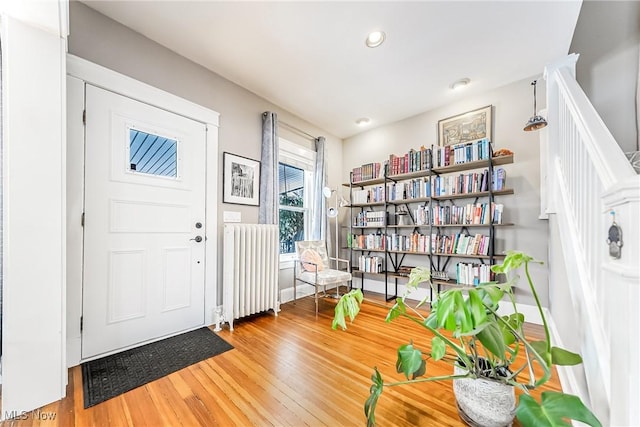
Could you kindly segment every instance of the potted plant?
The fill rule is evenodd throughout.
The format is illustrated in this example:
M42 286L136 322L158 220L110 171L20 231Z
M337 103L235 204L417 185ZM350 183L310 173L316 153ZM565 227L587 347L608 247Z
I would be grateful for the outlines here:
M375 411L378 400L385 387L450 379L454 381L454 391L461 418L471 426L509 426L515 415L523 426L537 427L571 425L567 420L576 420L595 427L601 427L600 422L578 397L560 392L548 391L542 392L539 402L529 392L547 382L552 375L552 365L575 365L583 362L579 355L551 345L548 325L529 271L529 264L537 261L522 252L509 252L502 263L492 267L493 273L504 273L508 279L505 283L491 282L468 288L452 288L435 295L428 317L406 304L407 295L422 282L430 282L429 270L421 267L412 269L405 295L397 299L386 318L387 323L403 317L422 326L432 335L430 355L426 356L410 342L398 348L396 366L398 373L404 374L406 381L385 383L378 369L374 368L369 396L364 405L365 415L370 426L375 424ZM544 341L530 341L523 333L524 316L517 311L512 287L517 279L512 272L522 266L542 320L545 337ZM359 311L363 298L361 290L357 289L343 295L335 309L333 328L346 329L346 317L353 321ZM425 376L427 359L442 360L450 363L455 367L451 375L435 377ZM508 316L498 316L498 306L505 298L512 304L514 313ZM533 368L536 363L542 368L542 374L538 379ZM517 387L522 391L516 408L514 391ZM480 400L480 405L475 405L474 400ZM498 415L490 420L488 415ZM499 403L506 407L499 410Z

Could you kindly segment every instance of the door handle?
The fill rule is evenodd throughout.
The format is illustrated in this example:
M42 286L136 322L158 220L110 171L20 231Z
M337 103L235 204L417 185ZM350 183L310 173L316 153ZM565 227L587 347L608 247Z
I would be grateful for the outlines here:
M194 240L199 243L200 242L202 242L203 238L200 236L195 236L197 237L191 239L189 240Z

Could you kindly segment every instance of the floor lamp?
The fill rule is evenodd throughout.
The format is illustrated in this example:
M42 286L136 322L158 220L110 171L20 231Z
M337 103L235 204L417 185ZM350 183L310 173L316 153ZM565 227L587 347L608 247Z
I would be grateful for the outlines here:
M332 189L328 187L324 187L322 192L325 198L330 199L333 193L335 193L335 205L328 208L326 213L328 218L335 218L335 256L336 270L340 269L339 268L338 260L339 256L339 223L338 216L339 212L338 209L348 205L348 202L340 195L339 197L337 190ZM336 286L336 297L339 297L338 286Z

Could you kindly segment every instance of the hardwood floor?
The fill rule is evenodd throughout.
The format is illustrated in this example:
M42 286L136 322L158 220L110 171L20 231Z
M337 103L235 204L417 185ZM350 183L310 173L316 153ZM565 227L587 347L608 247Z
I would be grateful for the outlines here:
M219 334L234 346L233 350L199 363L88 409L83 409L81 369L77 366L71 369L66 398L28 414L28 419L5 421L1 426L283 426L366 426L363 404L367 397L374 365L378 367L386 381L401 378L395 372L395 350L412 339L417 346L427 353L430 339L418 326L402 320L387 324L383 321L388 308L380 299L365 303L357 320L347 331L334 331L330 328L335 300L328 299L320 301L320 313L316 316L312 298L305 298L295 303L284 304L278 316L268 313L237 322L233 333L226 328ZM379 426L461 426L449 381L414 386L385 388L376 411ZM444 375L451 371L450 365L442 363L428 363L428 372L434 375ZM544 389L559 390L559 383L556 374ZM44 420L43 414L56 419Z

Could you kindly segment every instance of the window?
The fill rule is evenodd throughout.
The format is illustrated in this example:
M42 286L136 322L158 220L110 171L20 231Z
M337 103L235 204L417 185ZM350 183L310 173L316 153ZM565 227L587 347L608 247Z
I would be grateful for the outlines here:
M129 170L133 172L173 178L177 178L177 140L156 135L130 128L129 131Z
M312 189L315 152L285 140L279 139L279 206L280 247L281 261L291 259L295 252L295 241L306 239L309 234L311 220L309 211L313 198L313 189Z

